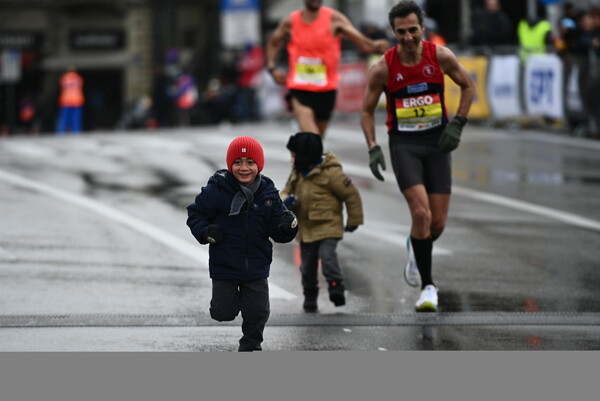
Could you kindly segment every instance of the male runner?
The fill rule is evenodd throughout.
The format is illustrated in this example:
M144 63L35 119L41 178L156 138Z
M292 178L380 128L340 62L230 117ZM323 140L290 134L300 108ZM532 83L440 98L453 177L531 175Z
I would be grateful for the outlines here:
M304 0L305 9L295 11L281 20L278 26L268 41L266 49L267 68L277 84L286 85L289 90L288 98L300 131L319 133L323 138L335 105L338 81L338 66L341 55L341 35L354 42L365 52L382 54L388 49L389 43L386 39L371 40L355 28L346 16L336 10L321 5L323 0ZM288 36L290 40L287 46L289 58L289 69L287 73L276 67L276 56L283 42Z
M378 167L386 168L383 153L375 138L374 112L381 93L386 92L388 117L387 122L390 155L397 182L410 210L412 223L407 245L409 260L405 269L405 277L410 285L417 286L419 275L421 280L421 294L415 306L416 311L436 311L438 304L437 288L433 283L431 266L433 241L441 235L446 223L451 190L451 159L450 152L458 146L462 130L475 93L474 83L468 73L459 63L455 55L447 48L423 40L424 28L424 12L414 1L406 0L394 6L389 13L389 21L399 45L388 50L380 60L371 67L361 115L361 124L368 146L372 173L379 179L384 181ZM454 119L449 122L444 101L444 74L448 75L461 89L460 101ZM414 251L414 261L410 256Z

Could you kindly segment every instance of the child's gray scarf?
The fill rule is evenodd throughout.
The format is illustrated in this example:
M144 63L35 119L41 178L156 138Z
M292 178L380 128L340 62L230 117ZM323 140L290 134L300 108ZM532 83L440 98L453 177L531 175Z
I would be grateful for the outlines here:
M239 184L241 190L237 192L231 204L229 216L234 216L239 214L243 205L247 201L249 206L253 203L254 199L254 194L260 186L262 176L258 175L254 182L250 186L246 186Z

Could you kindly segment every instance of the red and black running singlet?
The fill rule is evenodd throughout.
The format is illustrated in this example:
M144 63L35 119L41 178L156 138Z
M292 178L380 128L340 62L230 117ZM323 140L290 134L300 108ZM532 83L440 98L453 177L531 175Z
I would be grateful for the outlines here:
M400 134L418 134L436 131L445 126L448 122L447 112L444 103L444 76L437 61L436 45L429 42L422 41L423 50L421 62L414 66L406 66L401 63L398 55L396 46L386 51L385 56L389 71L388 80L385 90L387 101L388 117L386 123L389 133Z

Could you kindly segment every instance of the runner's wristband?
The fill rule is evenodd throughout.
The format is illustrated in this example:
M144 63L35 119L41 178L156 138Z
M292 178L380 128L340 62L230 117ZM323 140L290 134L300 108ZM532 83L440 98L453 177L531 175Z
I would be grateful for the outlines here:
M455 116L454 119L458 121L463 127L467 124L468 120L466 117L462 116Z

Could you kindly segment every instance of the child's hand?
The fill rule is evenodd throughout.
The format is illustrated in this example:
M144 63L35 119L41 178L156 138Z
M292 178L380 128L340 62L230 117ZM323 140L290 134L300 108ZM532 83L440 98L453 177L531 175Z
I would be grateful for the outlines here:
M346 232L353 232L359 227L356 225L352 225L354 226L347 225L344 230Z
M204 233L204 237L205 241L210 243L213 244L220 242L224 239L224 237L223 233L220 228L218 224L213 224L207 226Z
M292 233L295 230L297 230L297 219L293 212L289 210L286 210L283 215L279 228L283 231L288 233Z
M297 206L298 200L297 202L297 198L294 194L290 194L283 200L283 204L285 205L287 209L292 210Z

